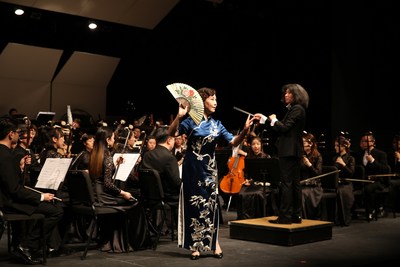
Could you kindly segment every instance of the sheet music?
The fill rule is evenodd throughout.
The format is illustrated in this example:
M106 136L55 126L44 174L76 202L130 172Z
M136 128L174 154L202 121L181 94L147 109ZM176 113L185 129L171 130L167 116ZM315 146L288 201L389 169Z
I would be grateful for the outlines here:
M58 190L60 185L64 180L66 176L68 170L72 161L72 158L47 158L44 165L41 170L39 175L38 180L35 186L36 188L40 188Z
M113 157L113 161L115 165L119 157L121 157L125 160L119 165L117 173L115 180L126 181L128 177L136 163L140 155L140 153L123 153L125 154L119 153L115 153Z

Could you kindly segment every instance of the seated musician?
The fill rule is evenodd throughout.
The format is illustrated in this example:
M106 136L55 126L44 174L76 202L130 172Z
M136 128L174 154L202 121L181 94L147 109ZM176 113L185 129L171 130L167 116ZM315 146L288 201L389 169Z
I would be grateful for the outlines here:
M63 210L54 199L54 195L49 193L41 193L30 190L22 185L24 184L23 178L20 174L24 168L28 157L24 157L18 162L12 154L12 145L18 142L20 129L18 129L17 124L12 118L2 117L0 121L0 196L2 207L2 211L6 211L12 213L18 213L30 215L33 214L43 214L45 217L45 232L47 248L52 251L59 248L61 241L58 234L56 226L63 216ZM33 253L41 249L39 241L42 233L38 224L32 224L27 221L27 225L30 230L25 233L20 232L16 232L18 228L12 227L13 240L18 235L20 235L19 244L14 244L13 254L24 260L24 262L31 265L41 263L35 257Z
M305 154L302 161L301 166L301 173L302 195L302 217L305 219L314 219L316 220L321 219L321 210L320 203L322 198L323 190L320 179L309 179L319 175L322 173L322 163L323 161L322 156L318 150L317 141L313 134L305 132L303 134L303 145Z
M48 158L68 158L71 156L71 152L66 152L65 135L61 127L53 126L46 126L41 129L40 134L40 139L42 143L42 150L39 155L40 168L42 168ZM66 183L61 183L60 188L54 192L56 196L63 200L60 204L64 209L64 214L63 218L59 223L58 227L60 236L56 238L61 238L64 234L67 229L69 221L69 213L68 206L69 196L68 189ZM60 153L60 151L65 151L65 154Z
M265 203L265 199L264 185L254 182L247 174L246 169L244 167L245 181L239 193L237 201L237 219L242 220L240 219L259 218L265 216L265 209L264 205ZM262 142L261 138L257 136L251 137L250 148L249 152L246 155L247 158L270 158L271 156L262 151Z
M400 211L400 133L395 135L393 139L392 146L393 150L388 155L388 162L391 167L391 171L393 175L390 180L389 195L385 202L385 206L389 208L394 212Z
M339 170L340 170L339 175L340 178L349 178L353 177L355 170L355 159L350 153L350 139L344 136L338 136L335 140L334 144L336 154L333 159L334 166ZM342 214L337 214L335 219L335 223L344 226L349 226L352 218L352 209L355 199L353 189L353 183L349 180L339 180L338 192L341 210L337 210Z
M383 191L386 185L387 177L385 177L390 171L390 167L388 164L386 152L377 148L375 144L376 141L373 133L369 131L363 134L360 140L360 149L355 157L356 161L356 164L362 164L365 169L365 173L366 177L374 177L374 183L368 183L364 185L364 200L367 216L367 220L377 219L378 213L384 211L383 203L385 202L381 199L377 199L378 193Z

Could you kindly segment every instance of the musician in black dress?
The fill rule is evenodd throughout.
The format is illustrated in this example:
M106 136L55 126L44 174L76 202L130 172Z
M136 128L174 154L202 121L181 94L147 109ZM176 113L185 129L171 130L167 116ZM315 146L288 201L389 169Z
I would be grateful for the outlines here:
M238 195L237 204L237 219L242 220L240 219L259 218L265 216L265 197L264 185L256 181L261 180L261 176L256 179L251 179L257 177L250 177L245 167L243 171L244 172L245 180ZM260 137L256 136L250 138L250 149L247 154L246 158L271 158L271 156L262 151L262 141Z
M352 209L355 199L353 191L353 185L351 180L346 180L345 178L352 178L354 174L355 170L355 159L350 153L350 147L351 143L349 138L341 135L335 139L334 146L336 154L333 158L333 163L336 168L341 171L339 173L339 178L343 178L339 180L338 190L339 202L339 207L336 214L335 223L338 225L349 226L352 218Z
M323 190L321 183L321 178L311 179L322 173L322 168L323 160L322 156L318 150L317 141L313 134L305 132L303 134L303 145L305 154L302 160L301 167L302 200L302 212L303 218L307 219L320 220L321 218L321 208L320 203L322 198ZM310 178L310 180L306 180Z

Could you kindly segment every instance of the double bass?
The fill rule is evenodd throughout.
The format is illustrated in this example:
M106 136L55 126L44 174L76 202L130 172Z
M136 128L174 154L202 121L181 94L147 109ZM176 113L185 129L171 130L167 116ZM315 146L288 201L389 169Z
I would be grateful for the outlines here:
M235 194L239 193L243 184L245 180L244 173L243 171L245 162L244 161L245 156L241 155L240 155L236 152L234 156L231 157L228 161L228 166L229 170L228 174L224 176L220 183L220 188L224 193L231 194ZM243 144L246 139L246 137L239 146L237 150L237 151L243 147Z

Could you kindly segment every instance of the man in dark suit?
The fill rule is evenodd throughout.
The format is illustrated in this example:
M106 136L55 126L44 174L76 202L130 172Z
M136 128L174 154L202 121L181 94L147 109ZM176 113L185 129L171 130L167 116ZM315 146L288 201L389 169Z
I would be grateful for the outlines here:
M176 158L171 152L174 147L175 142L175 138L168 135L168 128L160 127L162 128L158 128L155 134L157 144L156 148L145 153L141 162L140 168L149 169L154 169L159 172L166 200L170 200L177 201L179 198L179 194L181 182L179 171L178 163Z
M309 98L307 91L299 84L287 84L282 87L282 97L281 101L286 105L287 111L283 119L279 122L275 114L268 116L268 120L271 126L278 134L276 145L281 174L280 192L281 196L278 218L268 222L282 224L301 223L302 220L301 215L302 207L301 203L302 197L302 191L300 183L300 176L301 160L304 154L302 137L306 119L306 114L305 110L308 106ZM261 114L255 114L256 118L260 119L260 123L265 123L267 117Z
M147 151L143 156L139 169L153 169L157 170L160 176L166 202L172 202L177 203L179 199L179 195L181 183L178 164L176 157L171 152L174 147L175 141L175 137L170 136L168 133L168 128L163 127L156 129L155 135L157 144L155 149ZM162 229L166 235L169 229L173 231L177 230L172 227L177 225L177 216L174 216L174 221L171 221L171 209L167 209L166 221L168 229Z
M50 247L56 248L61 240L53 240L55 235L53 231L57 231L57 225L63 214L63 209L54 202L54 194L48 193L39 193L24 187L22 172L27 157L23 157L20 162L16 161L12 153L12 146L17 143L19 136L19 130L16 122L11 118L3 116L0 120L0 206L3 211L13 213L21 213L29 215L36 213L45 214L45 233L47 242ZM36 264L40 262L32 256L32 250L39 250L40 230L36 223L32 229L23 237L19 245L14 248L14 254L29 264Z
M382 191L386 186L390 186L387 177L381 176L379 175L386 175L390 173L390 167L387 160L387 153L375 147L375 136L371 131L364 133L360 140L360 150L356 156L356 164L363 165L365 169L366 178L373 177L374 183L369 183L364 185L365 208L366 208L367 218L368 222L374 218L377 218L379 210L383 213L383 204L384 200L377 201L377 193Z

